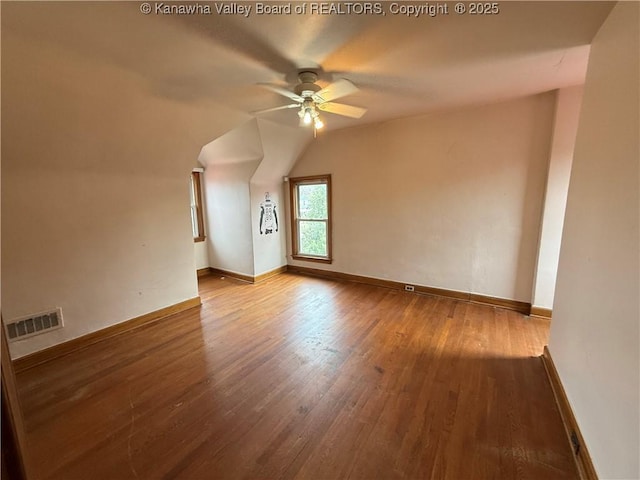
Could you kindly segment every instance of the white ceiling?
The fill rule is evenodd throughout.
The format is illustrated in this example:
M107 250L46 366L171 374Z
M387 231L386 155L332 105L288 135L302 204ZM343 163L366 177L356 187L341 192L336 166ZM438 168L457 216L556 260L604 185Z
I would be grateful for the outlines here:
M129 70L145 78L154 94L183 102L209 101L244 113L248 122L251 112L289 103L288 99L258 86L257 82L270 82L287 87L292 84L299 69L311 67L322 69L321 86L339 78L350 79L361 90L339 101L368 108L368 112L358 120L323 113L328 130L457 107L498 101L582 83L585 75L590 42L613 6L613 2L500 2L500 14L484 16L458 15L451 10L446 16L412 18L389 13L388 2L384 4L385 15L252 15L248 17L215 14L207 15L142 15L139 2L95 2L35 3L28 8L38 9L39 14L17 24L3 14L3 25L32 38L55 43L85 56ZM265 114L263 119L291 126L298 125L297 111L292 109Z
M286 86L294 85L298 69L318 66L325 72L320 83L324 85L338 78L347 78L361 88L359 93L343 98L341 102L369 108L367 113L360 121L325 114L328 128L335 128L423 113L448 108L503 100L582 83L585 75L590 42L612 7L613 2L582 2L501 2L499 15L485 16L455 15L414 18L390 14L385 4L385 16L328 15L320 16L281 15L240 17L201 16L164 19L204 38L219 50L220 55L201 58L200 81L191 78L210 94L224 97L232 106L248 112L291 103L288 99L255 86L257 82L270 82ZM298 121L295 109L265 114L265 118L296 126Z

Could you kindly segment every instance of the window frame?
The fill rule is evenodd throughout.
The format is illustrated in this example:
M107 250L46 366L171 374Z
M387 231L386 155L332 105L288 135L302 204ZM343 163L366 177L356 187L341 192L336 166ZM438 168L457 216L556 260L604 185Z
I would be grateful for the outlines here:
M194 226L197 228L197 234L199 235L193 237L194 243L206 241L206 237L204 225L203 207L202 186L201 180L202 176L202 172L198 170L193 170L191 173L190 185L191 195L193 199L193 202L190 207L192 211L191 215L192 231ZM195 208L196 225L193 224L193 211Z
M292 241L292 258L298 260L332 264L332 204L331 197L332 193L331 186L331 174L319 175L289 178L291 223ZM321 221L326 222L327 250L327 256L318 256L300 253L299 236L299 224L300 220L307 221L310 219L299 219L298 185L316 185L320 184L326 185L327 191L327 219L315 219L312 221Z

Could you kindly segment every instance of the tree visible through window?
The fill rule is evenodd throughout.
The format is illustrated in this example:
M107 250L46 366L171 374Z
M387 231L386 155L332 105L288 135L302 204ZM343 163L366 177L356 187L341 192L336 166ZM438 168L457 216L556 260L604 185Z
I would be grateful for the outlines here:
M330 212L330 175L295 178L290 179L292 213L293 251L293 257L307 260L327 262L331 262L331 235Z

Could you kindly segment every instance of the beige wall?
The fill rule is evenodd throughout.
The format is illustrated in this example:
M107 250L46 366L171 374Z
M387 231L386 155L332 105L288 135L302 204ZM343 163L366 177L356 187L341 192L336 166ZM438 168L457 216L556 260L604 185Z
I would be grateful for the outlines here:
M282 181L260 184L249 183L260 163L259 159L249 162L210 165L205 171L205 180L208 239L207 239L209 266L249 276L260 275L286 264L285 249L286 222L284 218L284 207L282 189ZM265 192L270 192L271 200L276 204L279 226L278 231L268 235L260 233L260 205L265 199Z
M552 144L548 170L538 255L532 302L534 306L549 309L553 309L553 304L561 240L571 168L583 91L582 85L558 90Z
M194 242L194 251L195 265L196 269L201 269L209 267L208 251L208 247L206 240L202 242Z
M549 93L503 103L428 116L409 118L324 134L314 141L291 171L290 177L331 173L333 194L333 241L334 263L328 266L305 264L313 267L416 284L482 294L528 302L531 298L543 194L556 95ZM306 263L288 260L298 266Z
M285 240L288 230L285 217L285 206L282 181L263 184L251 184L250 188L251 194L251 209L254 258L254 270L256 276L269 272L286 264L286 244ZM261 205L265 200L265 195L268 191L271 201L275 206L278 223L278 230L270 234L260 233L260 219Z
M549 347L600 478L605 479L636 479L640 477L639 456L640 397L639 368L640 227L639 188L640 128L639 113L640 97L639 4L635 2L619 2L594 39L586 81L570 183L560 257L554 312Z
M249 181L259 164L260 160L248 161L248 162L211 165L206 168L204 177L205 183L208 238L208 256L211 267L218 268L240 274L251 276L255 275L252 229L251 207Z
M198 160L207 167L205 177L205 194L207 198L208 223L210 234L208 240L210 266L250 276L259 275L286 265L286 246L285 239L287 228L284 216L283 177L289 170L310 138L310 130L284 126L261 119L254 119L241 125L204 146ZM260 234L260 203L264 201L266 192L270 192L272 201L277 204L279 224L278 231L268 235Z
M78 50L59 45L50 39L26 33L35 25L47 24L47 34L56 37L92 15L82 4L68 16L61 4L55 22L47 22L48 13L30 2L2 6L2 244L2 311L5 321L58 306L63 308L65 328L11 344L14 358L197 296L193 245L189 222L189 173L201 146L222 126L209 102L194 104L166 97L150 90L147 81L136 73L85 51L88 43L78 41ZM102 5L103 13L120 6Z
M250 189L251 193L254 257L255 275L266 273L287 264L286 253L286 240L289 229L287 224L285 210L288 191L284 190L283 179L311 139L311 133L310 129L295 127L288 127L261 119L257 121L260 134L263 158L251 179ZM276 205L279 224L278 232L268 235L260 235L259 224L260 203L264 201L265 192L270 192L271 199Z

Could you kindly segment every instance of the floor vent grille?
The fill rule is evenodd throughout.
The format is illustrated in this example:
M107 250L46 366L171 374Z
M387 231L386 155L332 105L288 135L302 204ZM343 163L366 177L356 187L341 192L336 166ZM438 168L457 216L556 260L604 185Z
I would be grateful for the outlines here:
M18 340L43 333L63 327L63 322L61 308L57 308L52 310L20 318L12 321L6 324L7 337L10 342Z

